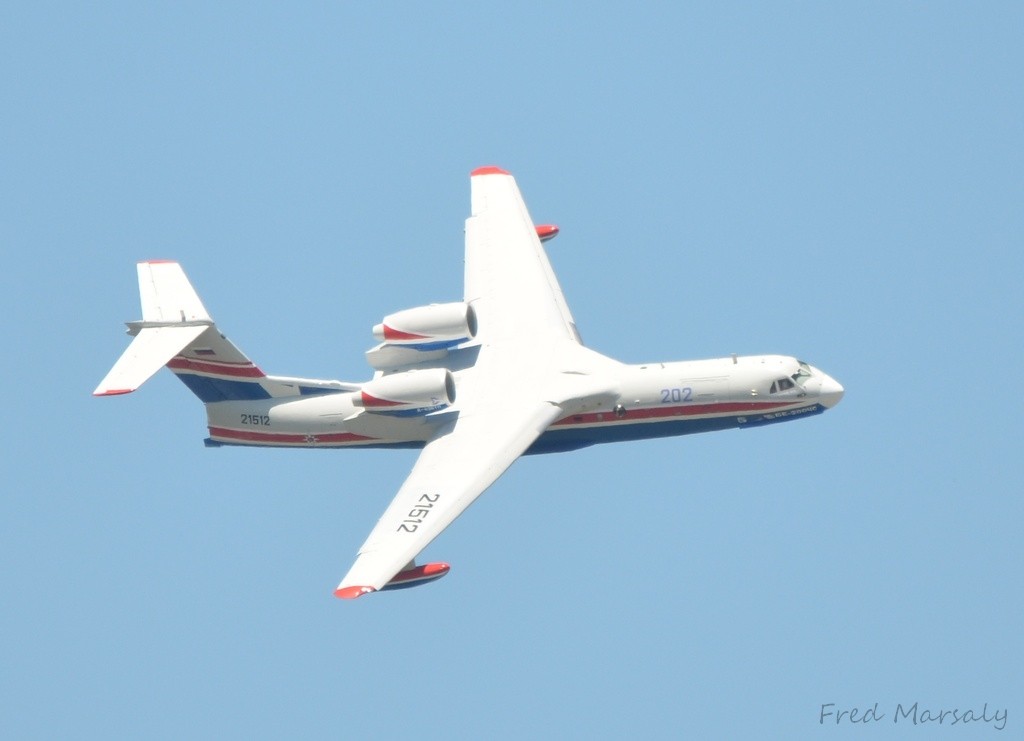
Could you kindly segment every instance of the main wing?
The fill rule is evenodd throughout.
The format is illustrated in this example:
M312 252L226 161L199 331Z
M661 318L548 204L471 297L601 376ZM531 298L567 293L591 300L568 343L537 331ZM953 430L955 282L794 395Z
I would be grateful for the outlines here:
M560 408L550 403L537 402L532 404L490 409L477 409L461 413L455 421L446 425L425 447L406 481L359 551L357 560L336 589L335 595L342 598L353 598L381 589L446 527L453 521L510 466L561 413Z
M540 371L556 344L580 342L574 321L513 177L496 166L475 169L471 177L471 216L466 223L465 266L465 299L476 311L480 349L475 366L462 370L457 376L457 418L441 427L424 448L414 468L362 547L356 561L334 593L340 598L353 598L426 575L413 567L416 556L506 470L563 412L557 397L539 383Z
M479 321L478 339L485 343L534 339L569 339L580 342L575 323L514 178L498 167L484 167L473 171L471 178L471 216L466 222L465 267L465 300L473 305Z

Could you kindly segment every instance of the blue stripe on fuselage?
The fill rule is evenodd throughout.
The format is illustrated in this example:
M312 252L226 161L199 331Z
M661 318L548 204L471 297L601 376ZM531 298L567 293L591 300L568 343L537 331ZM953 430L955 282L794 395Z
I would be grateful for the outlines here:
M205 403L245 400L262 400L271 398L270 393L260 384L260 379L242 380L217 378L189 373L175 373L189 389ZM299 385L298 390L300 396L310 396L347 393L345 389L305 386Z
M190 390L205 403L228 401L270 399L270 395L257 380L230 380L187 373L175 373Z
M344 389L307 386L299 386L299 391L301 396L311 396L331 394L342 393L348 393L350 392Z
M734 428L739 426L736 416L711 418L684 419L641 423L610 423L586 427L561 426L547 429L525 453L527 455L566 451L578 449L596 444L676 436Z
M739 425L742 428L763 426L802 417L814 416L824 412L827 408L819 403L809 406L787 409L755 415L749 415L745 417L738 417Z
M595 444L677 436L737 428L757 427L819 414L825 411L825 407L819 404L811 406L761 414L681 419L655 422L636 423L610 422L587 427L558 426L547 429L524 454L528 455L567 451L588 447Z

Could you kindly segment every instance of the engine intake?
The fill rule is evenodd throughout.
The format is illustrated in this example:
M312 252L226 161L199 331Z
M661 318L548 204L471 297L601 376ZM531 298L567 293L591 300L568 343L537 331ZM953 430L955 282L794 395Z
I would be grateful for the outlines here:
M353 397L353 403L369 412L407 416L424 414L444 408L455 401L455 385L453 376L448 369L436 369L413 370L380 377L363 385L360 392Z
M425 351L448 348L470 339L475 336L477 328L476 315L470 304L458 303L436 304L400 311L386 316L381 324L376 325L372 330L376 339L389 345L398 345Z

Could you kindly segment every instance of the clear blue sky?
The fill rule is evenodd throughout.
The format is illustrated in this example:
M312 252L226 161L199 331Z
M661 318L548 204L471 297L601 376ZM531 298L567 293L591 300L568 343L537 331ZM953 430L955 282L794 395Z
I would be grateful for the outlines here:
M909 731L890 722L897 703L939 709L1008 709L1007 737L1024 733L1021 410L1024 216L1024 6L1018 3L660 4L597 11L590 3L182 3L20 3L0 19L0 330L6 366L0 511L0 735L10 738L896 738ZM396 309L461 298L463 220L469 213L469 170L496 163L516 173L534 218L563 227L549 251L587 345L628 362L771 352L797 355L833 374L848 390L842 405L821 417L769 428L602 447L521 461L426 551L454 568L434 586L344 603L330 593L415 459L412 452L205 450L203 408L165 371L134 396L94 400L89 393L127 344L121 321L139 318L134 262L167 257L183 262L219 325L268 372L363 380L371 326ZM876 702L889 717L868 727L818 725L821 704L863 708ZM955 728L955 738L991 737L992 723ZM920 737L954 736L929 726Z

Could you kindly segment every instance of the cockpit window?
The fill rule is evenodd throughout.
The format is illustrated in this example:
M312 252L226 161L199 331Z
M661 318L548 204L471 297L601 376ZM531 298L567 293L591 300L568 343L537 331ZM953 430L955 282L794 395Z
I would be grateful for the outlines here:
M789 378L783 378L773 382L770 391L771 394L789 390L795 387L794 381Z
M808 364L802 361L798 361L799 365L798 371L791 376L792 380L794 381L802 387L812 375L810 367Z

